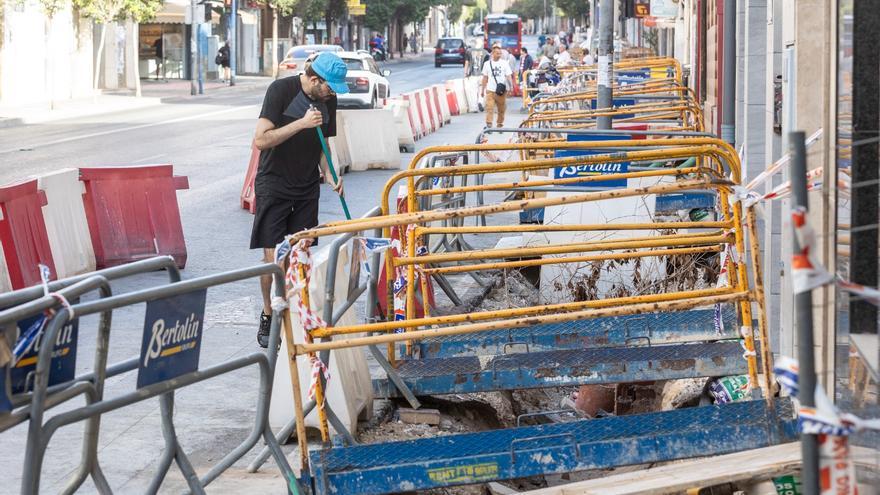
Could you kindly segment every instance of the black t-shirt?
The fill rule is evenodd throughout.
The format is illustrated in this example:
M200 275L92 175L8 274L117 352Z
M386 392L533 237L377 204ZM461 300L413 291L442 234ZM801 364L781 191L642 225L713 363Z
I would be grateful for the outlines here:
M318 197L320 180L319 167L322 151L320 141L316 130L311 128L302 130L284 142L275 147L261 151L259 168L255 181L255 195L287 199L309 199ZM274 122L276 130L296 120L283 114L292 101L303 89L298 75L275 80L268 88L259 117ZM336 115L337 101L335 96L326 102L330 120L321 126L326 139L336 135Z

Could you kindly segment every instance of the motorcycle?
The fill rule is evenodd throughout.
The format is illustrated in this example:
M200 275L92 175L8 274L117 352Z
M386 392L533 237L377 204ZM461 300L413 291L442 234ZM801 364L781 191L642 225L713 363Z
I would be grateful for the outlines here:
M386 60L386 54L384 50L382 50L375 46L370 46L370 54L374 60L374 61L378 62Z

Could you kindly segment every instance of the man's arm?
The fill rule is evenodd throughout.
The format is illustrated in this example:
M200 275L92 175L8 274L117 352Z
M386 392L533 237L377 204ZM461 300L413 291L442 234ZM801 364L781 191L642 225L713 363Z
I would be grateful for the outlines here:
M287 140L294 135L305 129L310 129L316 127L322 123L322 117L319 111L313 110L309 110L303 118L294 121L276 130L274 122L266 118L262 118L258 119L254 140L254 144L260 151L275 147Z
M481 82L481 95L485 95L488 82L488 76L483 75Z

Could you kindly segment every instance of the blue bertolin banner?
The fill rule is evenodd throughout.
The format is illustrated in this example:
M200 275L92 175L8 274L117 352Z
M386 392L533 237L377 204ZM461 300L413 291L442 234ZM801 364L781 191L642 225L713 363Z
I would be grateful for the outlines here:
M554 168L554 179L562 179L624 173L628 172L629 162L585 164ZM561 187L569 186L611 188L625 188L627 184L627 179L618 179L616 180L581 182L565 184ZM568 135L568 141L606 141L631 139L630 135L593 135ZM555 158L586 156L609 153L609 151L598 149L570 149L555 151Z
M9 371L8 366L0 367L0 414L10 412L13 408L9 395L9 390L7 387L7 375Z
M144 329L140 355L137 388L141 388L192 372L198 369L207 290L203 289L147 303Z
M41 314L17 322L18 330L18 337L13 350L14 362L10 367L10 374L9 378L12 394L19 394L27 392L33 389L33 377L36 367L39 352L43 343L45 331L49 320L45 315ZM78 318L65 324L56 336L51 356L49 379L49 386L70 381L75 378L78 334Z

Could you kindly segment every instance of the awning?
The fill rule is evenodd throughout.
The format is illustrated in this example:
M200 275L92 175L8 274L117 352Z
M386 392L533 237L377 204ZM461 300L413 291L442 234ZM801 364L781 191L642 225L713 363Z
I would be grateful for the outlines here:
M190 7L190 1L186 0L165 0L162 9L150 23L172 23L181 24L185 23L187 16L187 11ZM212 12L211 22L218 25L220 20L220 15L213 11Z

